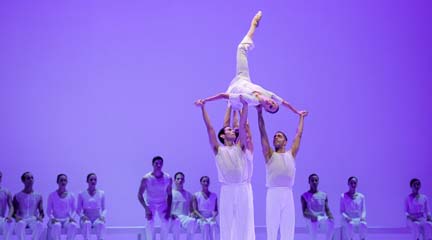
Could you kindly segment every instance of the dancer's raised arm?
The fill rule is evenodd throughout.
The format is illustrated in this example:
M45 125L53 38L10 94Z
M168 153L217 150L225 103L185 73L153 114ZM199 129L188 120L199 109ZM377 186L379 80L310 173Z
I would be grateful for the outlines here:
M205 108L205 103L201 101L202 102L198 101L197 100L196 105L200 107L202 112L202 116L206 127L209 139L209 142L214 154L217 154L219 143L218 143L215 131L212 125L209 117L207 112Z

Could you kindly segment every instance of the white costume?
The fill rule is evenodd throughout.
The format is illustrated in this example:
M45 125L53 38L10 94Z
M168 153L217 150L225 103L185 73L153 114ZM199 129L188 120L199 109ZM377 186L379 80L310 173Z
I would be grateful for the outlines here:
M242 104L240 101L239 96L242 95L244 99L248 102L249 106L255 106L259 105L259 101L253 94L254 92L258 92L274 100L279 104L283 101L280 97L256 84L252 83L250 79L248 65L247 52L254 47L253 41L247 35L238 46L237 51L237 55L236 76L231 82L226 92L229 94L229 102L234 109L242 109Z
M328 240L332 239L334 227L334 223L333 220L329 219L326 212L325 205L328 198L326 193L321 191L314 193L307 191L301 196L307 204L307 209L315 216L317 216L317 221L312 223L311 219L305 219L310 232L311 238L315 240L317 237L318 229L322 229L326 230L326 239Z
M413 196L410 194L405 201L405 211L407 216L410 215L416 218L415 222L410 219L407 219L407 225L411 230L413 235L413 239L419 239L422 228L424 233L424 239L428 240L432 238L432 222L427 220L428 216L430 216L429 208L428 204L428 200L426 196L422 194L418 194L417 196Z
M367 228L367 224L365 220L361 220L366 218L365 198L363 194L356 192L352 198L346 193L342 193L340 201L340 211L342 215L342 224L348 238L348 239L352 239L354 234L354 227L358 227L359 233L361 239L365 239L366 235Z
M197 203L197 209L202 216L206 219L205 221L200 219L197 221L200 226L203 240L214 240L216 232L218 227L217 223L213 217L213 212L215 211L217 202L217 198L216 194L211 192L207 199L202 191L194 193Z
M0 187L0 228L2 229L3 239L7 240L9 239L12 232L14 226L14 222L8 222L6 219L6 211L9 206L8 207L8 202L13 200L10 192L7 189Z
M294 239L295 213L292 188L294 183L296 170L294 158L290 150L283 153L274 152L266 165L266 184L267 188L266 205L266 217L267 239L270 240L276 240L278 234L278 230L280 230L281 240L290 240Z
M168 186L170 185L171 179L167 173L163 173L163 177L157 178L150 172L143 177L147 180L146 188L144 194L144 198L146 205L150 208L153 217L150 221L146 219L145 226L146 240L150 240L155 239L155 233L154 229L155 219L156 215L158 215L161 223L161 240L166 240L168 236L168 229L169 223L167 219L165 219L165 214L168 208L167 197L168 197L167 192Z
M254 217L253 199L252 188L250 182L252 174L253 165L252 161L253 155L249 150L242 151L241 147L237 145L231 146L219 146L218 151L215 157L218 171L218 178L221 183L220 204L220 234L222 240L255 240Z
M42 201L42 197L40 194L33 192L29 194L22 192L18 192L14 197L14 206L18 208L14 210L16 211L16 215L23 218L16 223L16 233L19 239L22 240L24 239L25 229L27 226L32 229L33 233L33 239L39 239L41 233L43 229L43 222L36 220L39 215L38 207Z
M197 227L197 223L195 218L190 215L192 214L191 207L193 198L191 193L185 190L181 192L173 188L172 193L172 202L171 215L176 217L172 221L172 228L174 240L180 240L180 232L181 228L185 229L187 233L187 240L192 240L195 233Z
M103 217L105 218L106 214L105 203L105 195L103 190L96 189L95 193L92 197L86 189L78 195L77 212L80 217L85 216L89 219L81 222L82 232L84 239L88 239L90 234L90 229L93 228L96 230L96 235L99 240L103 239L105 230L105 222L98 218Z
M49 231L53 240L60 239L61 231L62 227L66 229L67 233L67 239L69 240L74 239L75 235L78 225L76 222L71 222L70 219L73 219L75 215L75 199L72 193L67 192L65 197L61 198L56 190L48 196L47 213L49 219L48 223ZM58 222L52 223L52 219L54 219Z

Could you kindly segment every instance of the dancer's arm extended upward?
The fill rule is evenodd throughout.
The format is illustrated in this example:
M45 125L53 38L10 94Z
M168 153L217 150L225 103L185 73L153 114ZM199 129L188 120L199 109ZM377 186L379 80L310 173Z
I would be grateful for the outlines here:
M299 120L297 131L292 145L291 147L291 151L294 158L295 157L298 152L303 131L304 121L305 116L307 116L308 112L304 111L300 111L299 114L300 115Z
M207 112L205 108L205 104L201 101L198 101L197 100L196 105L201 107L203 120L206 126L207 131L210 145L215 155L216 153L217 155L219 144L217 140L216 134L214 129L212 125L209 117Z
M263 154L265 158L266 163L268 162L273 152L272 148L270 146L267 133L265 127L265 125L262 113L262 106L258 105L260 106L257 106L258 120L260 135L262 148Z
M248 129L247 119L248 115L248 103L244 100L242 96L240 96L240 101L242 102L243 106L242 110L240 114L240 116L239 137L242 149L248 149L249 151L253 151L253 147L251 139L248 139L251 137L249 132Z

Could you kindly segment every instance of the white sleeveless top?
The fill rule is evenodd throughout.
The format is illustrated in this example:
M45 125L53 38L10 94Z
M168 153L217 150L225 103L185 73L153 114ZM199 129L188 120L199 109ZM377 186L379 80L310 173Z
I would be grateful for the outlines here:
M153 172L149 172L143 177L147 180L146 189L144 195L144 199L147 205L156 205L167 204L167 189L170 183L171 179L169 175L167 173L163 173L163 175L161 178L157 178L151 173Z
M317 216L326 216L325 207L325 202L327 198L327 194L325 192L317 191L316 193L312 193L308 191L302 195L307 204L307 208L308 208L310 212Z
M68 192L67 193L66 197L62 198L58 195L57 191L53 191L49 196L48 199L47 210L47 214L50 218L61 219L66 219L70 217L73 217L75 212L76 207L75 206L75 199L72 193Z
M203 192L199 191L201 192L197 192L194 194L197 201L197 208L203 217L207 218L212 217L213 211L215 211L216 204L217 200L217 197L215 193L211 192L208 198L206 199L204 196Z
M237 145L231 146L219 146L218 151L215 157L218 171L218 178L221 183L229 184L250 183L253 169L253 157L252 153L247 149L244 153L241 148L241 147Z
M94 195L93 196L89 194L87 190L82 191L78 196L77 211L80 215L81 213L87 217L92 221L94 221L101 216L105 217L106 213L105 204L105 196L104 191L97 189Z
M38 208L38 204L42 201L42 195L38 193L33 192L28 194L21 191L15 195L15 199L18 203L18 209L14 210L17 211L17 215L25 219L31 217L35 217L39 216Z
M295 165L295 161L290 149L284 153L280 153L274 152L269 160L266 165L266 187L287 187L292 188L294 184L296 168Z
M183 192L178 191L177 189L173 189L172 192L172 203L171 214L176 215L188 215L191 213L192 195L191 193L185 190L183 190Z

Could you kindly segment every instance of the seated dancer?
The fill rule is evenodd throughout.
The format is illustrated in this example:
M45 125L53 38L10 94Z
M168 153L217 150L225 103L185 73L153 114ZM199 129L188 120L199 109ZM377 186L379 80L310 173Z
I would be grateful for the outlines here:
M364 195L356 191L358 181L357 177L351 176L348 181L349 190L341 195L340 204L340 212L342 216L342 225L343 229L347 236L349 240L353 240L354 231L354 227L358 227L359 231L360 239L364 240L366 238L367 224L365 219L366 215L365 199Z
M311 237L313 240L317 239L317 234L319 229L322 229L326 231L326 239L329 240L333 239L334 225L334 220L331 212L328 205L328 198L326 193L318 190L319 179L318 175L314 173L310 175L308 179L310 187L309 191L302 194L301 199L303 215L306 219L307 225L309 229Z
M39 240L41 234L43 229L43 220L44 216L42 199L42 195L38 193L34 192L33 187L34 179L33 175L29 172L22 173L21 180L24 185L24 189L20 192L16 194L13 199L14 216L16 221L16 233L19 240L24 240L25 230L28 226L33 232L33 240Z
M1 171L0 174L0 229L2 230L3 238L3 239L7 240L10 238L12 231L14 227L13 214L14 210L13 212L12 196L9 190L1 186L2 179L3 175ZM6 211L8 208L8 213L6 216Z
M145 175L144 176L141 181L138 194L138 199L145 210L146 217L145 226L146 239L151 240L156 239L154 226L155 222L155 216L158 215L161 223L161 240L168 240L168 225L171 214L172 196L172 178L166 173L162 171L163 163L163 157L157 156L152 159L153 170Z
M420 234L423 229L424 236L423 239L429 240L432 239L432 222L431 213L429 212L428 199L426 195L418 193L421 187L421 183L419 179L414 178L410 182L410 186L412 190L412 193L408 195L405 201L405 211L407 219L407 224L411 231L414 240L420 239Z
M193 212L192 203L193 198L192 194L184 189L185 176L182 172L178 172L174 175L175 187L172 191L172 206L171 210L173 239L178 240L180 239L180 234L181 228L185 229L187 233L186 240L192 240L194 236L197 226L196 220L193 216Z
M218 213L217 197L215 193L209 191L210 180L208 176L202 176L200 182L202 187L202 191L194 193L193 207L195 215L198 216L198 223L201 229L202 237L203 240L214 240L219 239L215 236L218 235L218 226L216 220Z
M67 191L66 187L68 182L68 177L64 174L58 174L57 179L58 189L50 194L48 198L47 210L47 214L49 218L48 226L49 232L53 240L60 240L61 232L62 228L66 229L67 233L67 239L71 240L75 238L76 230L78 229L78 225L74 218L76 214L75 213L76 208L75 205L75 199L72 193Z
M249 31L238 46L237 51L236 75L230 84L226 92L215 95L204 99L200 99L196 101L196 104L201 104L220 99L228 99L230 104L235 109L241 109L242 105L239 99L240 94L247 101L250 106L262 105L265 110L270 113L276 113L279 109L280 104L287 107L295 113L300 114L300 112L293 107L290 103L268 90L252 82L249 75L249 71L247 54L254 46L252 39L256 29L258 26L262 16L262 12L260 10L253 18Z
M80 222L83 236L85 240L88 240L90 236L90 229L93 228L96 230L97 239L100 240L104 239L106 210L105 205L105 196L104 191L100 190L96 188L97 181L97 177L95 173L89 173L87 177L88 188L82 192L78 195L77 212L80 217Z

